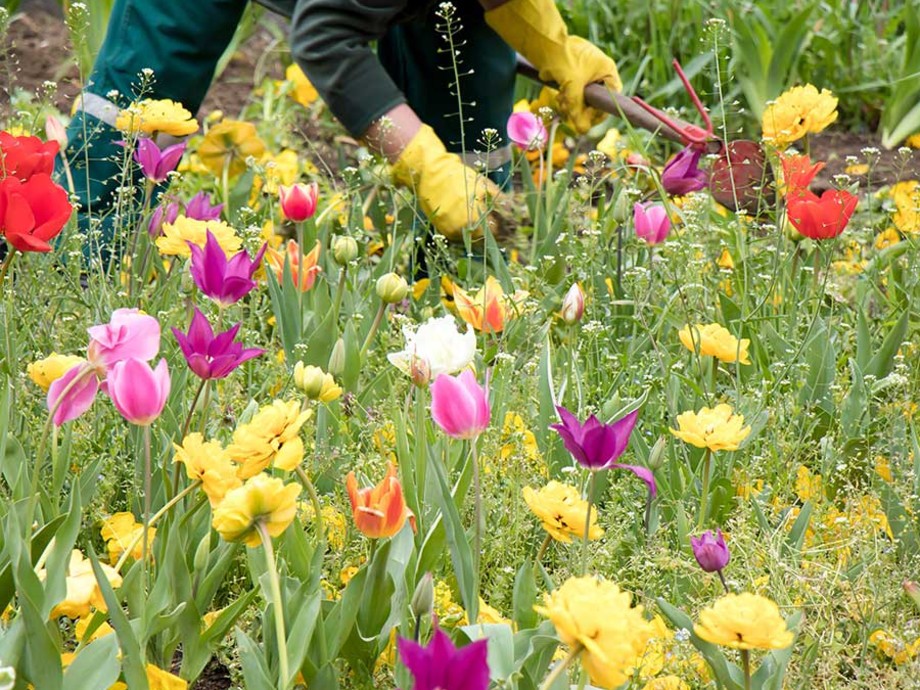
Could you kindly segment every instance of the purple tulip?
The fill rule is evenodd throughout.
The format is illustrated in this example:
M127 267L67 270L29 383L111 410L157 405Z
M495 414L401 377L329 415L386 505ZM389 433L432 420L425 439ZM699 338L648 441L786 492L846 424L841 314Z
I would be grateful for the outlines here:
M683 195L706 188L708 181L707 172L699 168L699 163L702 153L702 149L691 145L685 148L678 153L666 164L661 177L662 186L669 195Z
M252 278L258 267L267 248L263 245L253 260L243 249L228 260L218 241L208 230L204 250L190 241L191 258L190 271L194 281L203 294L224 307L237 302L250 292L257 284Z
M637 202L634 206L634 223L637 236L644 240L649 244L659 244L665 240L670 230L670 222L665 205L658 203L651 203L643 204Z
M167 178L168 174L176 168L186 148L186 141L173 145L161 150L155 142L149 138L143 137L138 139L136 148L134 152L134 159L140 166L142 173L148 179L156 183L164 182Z
M224 206L223 202L212 206L209 195L204 192L198 192L186 205L184 214L187 218L197 220L206 221L219 219Z
M562 420L562 424L554 424L550 427L559 433L566 448L579 464L592 471L614 468L629 470L645 482L652 496L656 495L656 486L653 474L648 468L621 464L616 462L625 450L638 416L637 410L610 424L601 423L593 414L582 425L573 414L563 407L557 406L557 412Z
M437 627L427 648L405 638L398 638L398 648L401 660L412 674L414 679L412 690L488 690L490 675L487 657L487 639L479 640L459 649L454 646L447 634Z
M691 536L690 540L694 556L701 568L706 572L719 572L729 563L730 557L729 551L721 530L717 530L717 536L710 531L706 531L698 538Z
M254 348L244 349L241 343L234 340L241 326L240 322L228 330L216 335L206 317L196 308L187 335L175 328L171 329L191 370L201 379L220 379L226 377L236 368L246 361L263 354L265 350Z
M173 224L179 215L180 206L178 202L173 201L165 205L158 206L154 211L148 225L148 232L152 239L158 237L162 234L163 223Z

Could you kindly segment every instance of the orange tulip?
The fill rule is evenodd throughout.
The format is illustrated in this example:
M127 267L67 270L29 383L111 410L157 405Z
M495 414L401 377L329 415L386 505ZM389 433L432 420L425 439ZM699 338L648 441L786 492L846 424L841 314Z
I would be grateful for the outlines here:
M405 503L400 482L396 477L396 466L389 462L387 474L377 486L358 490L354 473L350 472L346 479L346 487L352 507L353 517L357 528L366 536L370 538L392 537L400 531L408 518L414 531L416 519Z
M292 279L295 285L299 284L301 293L311 289L315 281L316 275L322 270L318 265L320 249L320 244L319 240L308 254L301 255L299 246L295 240L291 239L286 246L286 254L269 247L265 256L275 273L279 284L283 282L283 275L286 255L290 268Z
M506 305L507 299L499 282L492 276L488 276L484 286L472 297L461 288L455 285L453 290L454 302L460 317L478 331L498 333L504 329L506 319L509 315Z

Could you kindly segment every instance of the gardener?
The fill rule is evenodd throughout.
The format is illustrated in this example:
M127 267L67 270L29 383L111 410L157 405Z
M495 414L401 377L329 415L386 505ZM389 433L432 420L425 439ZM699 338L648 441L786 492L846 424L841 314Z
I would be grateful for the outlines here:
M445 11L430 0L259 0L264 4L291 18L291 52L330 109L351 134L362 139L392 162L395 180L416 190L421 206L439 232L454 240L482 220L493 186L470 167L485 127L502 132L512 108L516 50L538 67L542 78L560 83L559 109L583 132L594 117L583 101L585 84L599 81L618 91L621 87L615 62L585 40L569 35L553 0L455 0L451 21L457 51L460 93L453 84L456 78L445 29ZM122 135L111 127L118 109L131 94L142 68L152 68L156 79L144 97L174 99L196 113L208 89L217 61L230 41L245 8L247 0L197 0L190 2L151 0L115 0L109 28L85 92L69 128L68 156L82 207L82 223L86 228L88 207L94 217L111 207L119 178L116 144ZM510 148L502 144L478 160L498 179L507 174ZM377 40L377 56L369 45Z

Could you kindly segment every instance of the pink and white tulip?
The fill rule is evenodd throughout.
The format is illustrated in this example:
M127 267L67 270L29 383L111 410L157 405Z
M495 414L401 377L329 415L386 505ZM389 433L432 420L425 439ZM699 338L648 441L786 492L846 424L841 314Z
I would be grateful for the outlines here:
M148 426L161 414L169 395L171 383L169 373L165 359L161 359L154 370L147 362L134 359L129 359L115 363L107 373L107 392L116 408L128 422L141 426Z

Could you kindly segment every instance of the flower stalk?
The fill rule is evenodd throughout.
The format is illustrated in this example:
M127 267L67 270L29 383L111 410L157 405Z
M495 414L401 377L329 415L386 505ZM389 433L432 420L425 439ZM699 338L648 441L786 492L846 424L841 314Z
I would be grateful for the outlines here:
M703 471L700 510L698 521L698 529L702 529L704 525L707 516L711 469L711 461L712 451L708 446L705 450L703 465Z
M263 521L259 520L256 526L265 551L267 571L268 571L274 616L275 630L279 663L279 681L278 686L279 690L287 690L289 675L286 634L279 578L271 538Z
M562 675L583 650L582 644L575 644L572 648L568 655L559 663L555 666L550 674L546 678L540 688L540 690L549 690Z

